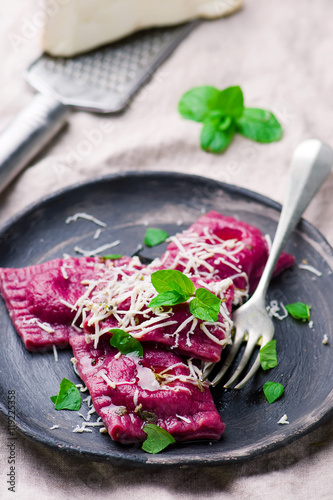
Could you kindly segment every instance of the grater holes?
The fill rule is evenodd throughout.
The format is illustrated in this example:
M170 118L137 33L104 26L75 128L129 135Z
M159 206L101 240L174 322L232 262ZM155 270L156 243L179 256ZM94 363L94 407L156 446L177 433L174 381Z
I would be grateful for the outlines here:
M165 52L183 27L172 27L141 32L128 38L86 54L79 55L71 59L61 58L54 58L45 54L32 68L32 72L49 86L70 102L76 96L75 93L77 88L79 96L76 102L90 99L91 94L101 103L104 99L109 110L111 102L119 103L128 101L128 96L144 77L146 73L150 75L157 62L157 57ZM98 90L97 94L94 89Z

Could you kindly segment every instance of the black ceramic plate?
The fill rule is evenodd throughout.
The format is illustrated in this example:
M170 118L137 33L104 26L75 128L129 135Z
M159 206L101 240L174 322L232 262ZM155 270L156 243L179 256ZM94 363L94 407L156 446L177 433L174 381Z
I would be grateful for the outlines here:
M260 371L251 382L239 391L225 390L221 387L213 389L214 399L226 425L225 433L219 442L195 442L175 445L156 455L148 455L138 446L128 447L114 443L109 437L98 432L78 434L71 431L83 420L76 412L54 410L50 397L57 393L60 381L64 376L78 382L72 370L69 351L60 351L58 363L51 353L27 353L13 327L4 304L0 302L1 337L0 362L0 402L2 411L7 414L8 391L15 391L17 425L20 431L50 446L96 459L108 460L115 464L149 465L216 464L244 460L281 447L317 426L332 413L333 403L332 310L331 305L333 293L332 269L333 252L321 234L303 220L289 241L287 250L296 256L296 266L271 283L269 298L288 303L301 300L312 305L313 328L289 318L275 324L279 365L268 373ZM90 249L120 239L122 243L112 251L130 255L143 240L146 220L153 227L160 227L172 234L191 224L205 211L212 209L234 216L254 225L273 236L276 228L280 206L271 200L249 191L203 178L171 173L155 173L135 174L131 173L101 179L71 188L41 201L8 223L0 233L1 250L0 267L18 267L38 263L60 256L65 252L74 255L74 246ZM285 387L285 395L273 404L269 405L262 394L262 385L268 380L281 382ZM78 212L87 212L108 224L98 240L93 239L97 226L85 220L65 224L66 218ZM323 273L321 278L297 266L303 259ZM165 244L143 252L148 257L154 257L164 252ZM278 420L286 413L290 425L277 425ZM328 337L328 346L321 343L325 333ZM57 429L49 430L55 424L60 425ZM82 414L88 410L83 406Z

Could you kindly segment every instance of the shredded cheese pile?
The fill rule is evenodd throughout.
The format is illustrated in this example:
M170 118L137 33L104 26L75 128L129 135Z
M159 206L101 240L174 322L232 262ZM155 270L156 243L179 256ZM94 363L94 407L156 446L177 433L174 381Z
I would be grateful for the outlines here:
M151 270L142 267L138 258L134 257L131 262L117 267L111 265L107 268L105 273L101 272L99 278L92 280L87 280L82 283L88 286L86 290L74 305L63 301L61 302L77 312L71 326L81 331L84 323L88 318L88 327L93 327L94 333L87 335L87 341L93 341L96 349L100 337L109 331L109 327L103 327L103 321L113 315L117 322L117 327L125 331L135 338L140 339L155 329L175 325L175 330L168 335L174 338L174 347L178 347L179 337L180 332L189 324L190 328L187 334L187 346L191 345L190 337L198 323L198 319L191 315L180 324L173 318L174 314L172 308L150 308L149 303L157 294L151 282ZM222 301L220 310L221 318L216 324L205 321L200 323L201 330L214 342L220 346L230 342L230 335L232 323L225 301ZM217 282L212 282L208 284L204 282L199 283L223 300L225 293L232 283L231 278ZM222 328L226 333L226 338L220 340L211 332L212 328ZM78 328L76 322L82 316L82 321Z

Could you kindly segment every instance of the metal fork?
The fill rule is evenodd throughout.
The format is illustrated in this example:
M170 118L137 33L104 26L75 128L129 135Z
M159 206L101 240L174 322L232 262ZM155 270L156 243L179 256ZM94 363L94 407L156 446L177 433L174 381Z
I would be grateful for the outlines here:
M274 325L266 310L265 303L266 294L270 279L281 252L304 211L318 190L330 173L333 162L333 152L330 147L315 139L311 139L301 143L294 152L291 164L286 196L271 251L256 291L248 301L233 313L234 327L236 331L233 343L222 368L212 382L213 386L219 383L231 365L244 339L247 343L244 353L236 370L224 387L229 388L239 376L246 366L257 343L262 347L274 337ZM233 388L238 389L243 387L257 371L260 365L259 353L250 370L241 382ZM203 377L206 379L212 368L209 366Z

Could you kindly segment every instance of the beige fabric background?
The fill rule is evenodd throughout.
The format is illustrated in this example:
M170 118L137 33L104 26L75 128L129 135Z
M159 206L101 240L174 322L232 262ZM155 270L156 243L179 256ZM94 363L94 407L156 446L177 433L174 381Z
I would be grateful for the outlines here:
M41 196L75 182L108 173L129 170L169 170L200 174L249 188L282 202L288 166L292 152L302 139L317 137L333 145L332 93L333 85L332 51L333 37L331 26L333 3L329 0L279 0L245 0L245 7L241 12L229 18L203 24L188 37L136 98L124 115L116 117L100 116L79 112L72 115L68 126L39 157L0 197L0 224L4 223L7 219ZM230 499L332 499L333 483L333 423L332 418L320 428L283 449L245 464L210 468L200 467L152 471L114 467L106 463L87 462L51 452L41 445L21 436L17 443L17 492L7 492L6 477L6 428L4 419L0 417L0 498L35 499L126 499ZM284 138L276 144L260 145L238 137L224 155L216 156L203 153L198 146L199 126L177 116L176 105L181 94L192 86L210 84L221 88L239 83L244 91L247 105L269 108L276 113L284 127ZM0 130L31 100L32 92L22 79L21 72L39 52L41 6L37 0L0 0L1 107ZM332 174L306 212L306 217L333 243L332 208L333 178ZM89 153L83 150L82 141L105 121L112 126L100 145L91 147ZM15 47L12 40L17 36L21 36L21 45Z

